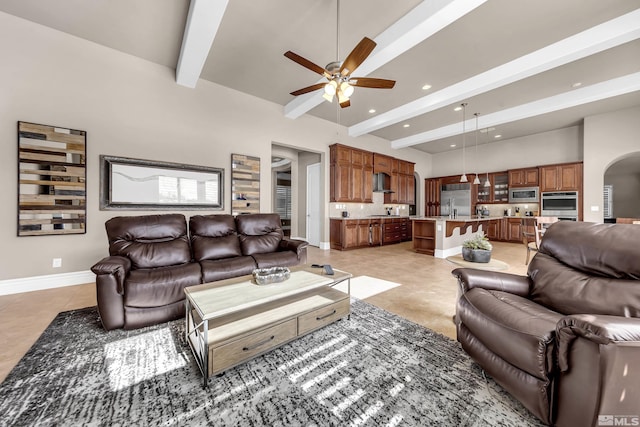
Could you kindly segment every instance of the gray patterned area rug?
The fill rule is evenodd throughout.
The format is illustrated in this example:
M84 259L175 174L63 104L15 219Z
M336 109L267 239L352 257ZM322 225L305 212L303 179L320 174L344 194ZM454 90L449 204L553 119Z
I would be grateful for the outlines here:
M184 326L181 320L133 331L105 331L100 327L96 307L60 313L0 386L0 426L186 426L541 426L532 415L490 379L485 380L480 370L462 350L457 342L359 300L353 300L351 320L344 319L210 379L209 388L204 390L200 373L184 340Z

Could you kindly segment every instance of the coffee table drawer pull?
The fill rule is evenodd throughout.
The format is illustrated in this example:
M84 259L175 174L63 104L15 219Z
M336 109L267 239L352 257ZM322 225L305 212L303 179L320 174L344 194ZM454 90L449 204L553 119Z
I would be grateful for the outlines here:
M298 334L301 335L316 329L348 315L350 311L350 301L345 294L345 298L341 300L329 305L299 316L298 319Z
M326 315L320 317L316 317L316 321L317 319L318 321L332 316L335 314L336 314L337 310L335 309L330 313L329 313Z
M268 343L273 340L274 340L275 336L276 335L271 335L270 337L264 340L249 347L243 347L242 351L250 351L260 347Z

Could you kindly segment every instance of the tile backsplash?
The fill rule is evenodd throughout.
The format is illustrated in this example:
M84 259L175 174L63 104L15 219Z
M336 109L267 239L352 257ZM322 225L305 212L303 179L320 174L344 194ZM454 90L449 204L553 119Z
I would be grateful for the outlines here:
M329 203L330 212L329 213L330 217L341 217L343 211L347 211L350 218L362 218L374 215L386 215L387 211L386 208L391 208L391 214L394 215L409 216L409 205L403 204L384 204L384 193L373 193L373 203Z

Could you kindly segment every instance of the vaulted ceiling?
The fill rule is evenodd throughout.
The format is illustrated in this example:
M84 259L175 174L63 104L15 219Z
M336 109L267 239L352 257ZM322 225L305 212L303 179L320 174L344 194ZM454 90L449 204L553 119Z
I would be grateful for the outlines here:
M197 86L199 77L284 106L282 113L293 120L306 113L347 126L350 135L373 134L389 140L393 148L412 147L431 153L455 149L461 143L462 113L453 109L466 102L466 131L471 135L477 126L473 114L479 113L478 128L490 130L481 135L480 144L578 125L587 116L640 105L640 3L636 0L436 0L392 2L377 0L341 0L337 29L337 0L55 0L0 0L0 10L174 69L179 68L177 81L186 86ZM323 100L321 90L295 98L288 93L320 81L321 77L282 56L288 49L323 67L330 62L343 59L364 36L374 39L379 45L353 75L397 80L392 90L356 88L349 108L342 109Z

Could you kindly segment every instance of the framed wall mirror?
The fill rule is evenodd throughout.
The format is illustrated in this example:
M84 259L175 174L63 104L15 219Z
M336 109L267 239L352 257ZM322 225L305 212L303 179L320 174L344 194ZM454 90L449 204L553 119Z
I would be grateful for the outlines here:
M224 169L220 168L136 159L102 155L100 156L101 180L100 209L105 210L119 209L138 210L223 210Z
M73 234L82 234L86 232L86 132L84 131L18 121L18 155L19 159L18 182L18 236Z

